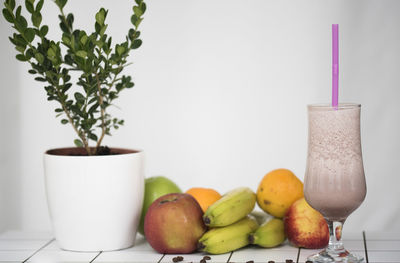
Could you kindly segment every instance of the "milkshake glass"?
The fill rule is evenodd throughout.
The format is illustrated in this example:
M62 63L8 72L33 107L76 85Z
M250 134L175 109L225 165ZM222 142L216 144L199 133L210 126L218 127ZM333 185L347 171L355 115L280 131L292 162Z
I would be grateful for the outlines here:
M362 262L363 258L349 253L343 246L341 239L342 233L342 226L349 215L360 206L366 196L366 185L362 158L360 132L360 116L361 104L343 103L336 107L326 104L308 105L308 119L309 123L307 164L305 176L304 192L307 202L324 216L328 224L330 233L330 239L328 247L319 253L308 258L314 262Z

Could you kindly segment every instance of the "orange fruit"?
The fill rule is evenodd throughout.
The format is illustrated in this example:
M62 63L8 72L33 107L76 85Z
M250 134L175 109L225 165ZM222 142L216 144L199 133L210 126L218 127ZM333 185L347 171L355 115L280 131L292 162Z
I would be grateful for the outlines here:
M189 194L194 197L201 207L204 213L208 208L209 206L218 200L222 197L218 192L212 189L208 188L194 187L196 188L191 188L185 192Z
M293 203L304 196L303 189L303 184L290 170L284 169L278 169L270 172L265 175L261 181L258 187L257 194L257 202L260 208L266 212L274 216L279 218L283 218L286 212Z

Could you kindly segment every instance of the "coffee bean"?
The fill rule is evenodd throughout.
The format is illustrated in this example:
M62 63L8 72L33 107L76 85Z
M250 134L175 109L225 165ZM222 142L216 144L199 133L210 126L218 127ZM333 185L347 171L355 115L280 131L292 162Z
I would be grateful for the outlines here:
M212 258L209 256L204 256L203 259L206 260L210 260Z
M204 258L200 260L200 263L206 263L206 260Z
M254 263L254 261L252 260L248 261L245 263Z
M293 260L289 259L285 259L287 260L284 262L289 263L293 263Z
M175 257L171 260L174 262L178 262L183 261L183 257L182 256L179 256Z
M268 261L268 263L275 263L275 261Z
M308 260L304 263L314 263L312 261Z

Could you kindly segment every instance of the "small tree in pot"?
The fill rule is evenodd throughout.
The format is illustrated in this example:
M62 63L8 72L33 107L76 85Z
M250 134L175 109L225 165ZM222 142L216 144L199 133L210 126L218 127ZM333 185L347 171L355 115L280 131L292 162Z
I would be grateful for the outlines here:
M73 27L74 14L64 14L64 8L68 0L54 0L60 11L59 18L63 37L59 42L46 38L49 27L42 24L41 10L45 0L25 0L25 7L30 16L31 23L21 14L22 6L16 6L15 0L6 0L2 12L5 19L12 24L16 32L9 38L18 52L16 59L30 64L29 73L35 75L35 80L45 83L48 101L57 101L58 106L55 110L57 117L61 117L61 124L71 124L78 138L73 141L77 147L48 150L44 156L44 165L47 199L56 239L61 247L68 250L87 251L100 251L122 249L133 245L142 206L144 183L141 151L103 147L102 142L105 135L110 135L111 131L123 124L123 120L111 116L108 110L122 90L133 87L132 78L121 73L128 64L127 59L129 52L141 46L139 26L147 5L141 0L135 0L131 22L133 26L129 30L124 42L112 46L112 38L106 34L107 25L105 22L108 11L102 8L95 15L94 33L89 33ZM74 88L71 75L76 76ZM90 141L94 142L94 146L90 146Z
M64 14L64 8L68 0L54 0L60 11L59 18L63 38L59 41L49 40L46 36L49 29L47 25L42 25L42 16L41 11L44 1L25 0L25 8L29 12L32 26L28 26L28 20L21 14L22 6L16 7L15 0L6 0L2 11L5 19L12 24L16 32L9 38L19 53L15 56L18 60L29 63L31 67L29 73L36 75L35 80L46 83L47 100L58 102L58 106L55 110L57 117L62 117L61 122L72 126L78 138L73 141L77 147L84 147L88 155L103 154L105 148L101 144L105 135L110 135L112 129L117 129L125 121L112 117L107 111L122 90L135 86L130 76L122 75L123 69L128 65L127 58L131 50L139 48L142 43L138 29L146 9L145 3L141 0L136 0L131 18L132 28L130 28L124 42L112 46L112 37L106 34L107 25L105 21L108 11L102 8L95 14L95 31L89 34L83 30L73 28L74 17L72 13ZM75 84L80 90L71 93L72 82L71 73L72 71L81 73ZM95 142L95 147L90 148L89 141ZM66 48L64 55L62 45Z

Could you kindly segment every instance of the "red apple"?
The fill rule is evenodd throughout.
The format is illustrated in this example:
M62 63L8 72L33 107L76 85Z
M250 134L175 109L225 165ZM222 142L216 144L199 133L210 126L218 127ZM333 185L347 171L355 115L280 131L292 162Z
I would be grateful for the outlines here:
M159 253L173 254L190 253L196 250L197 242L206 230L206 227L203 222L202 217L203 213L201 207L190 194L172 193L170 194L164 195L154 201L150 206L146 214L144 224L144 230L146 238L150 245Z
M285 232L290 243L296 247L300 247L314 249L326 247L329 241L329 230L326 221L320 213L314 209L308 204L303 197L292 204L289 209L286 213L284 218L284 222Z

